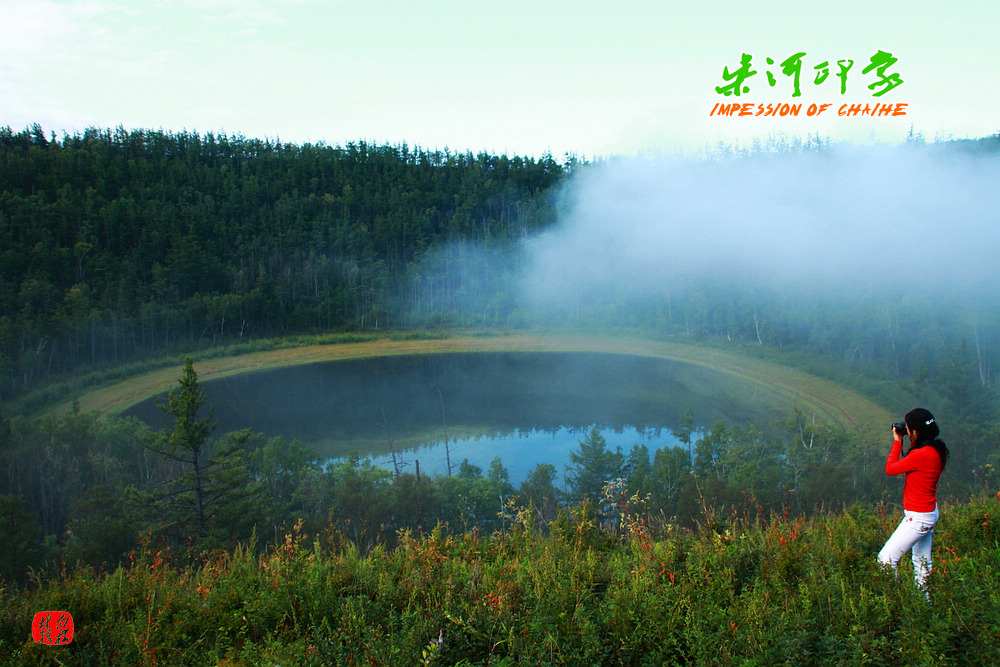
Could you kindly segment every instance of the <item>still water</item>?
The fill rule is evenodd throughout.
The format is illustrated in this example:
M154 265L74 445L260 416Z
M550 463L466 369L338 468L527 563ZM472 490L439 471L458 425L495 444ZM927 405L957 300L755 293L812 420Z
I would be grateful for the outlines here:
M465 457L485 471L498 455L516 485L539 463L552 463L561 476L570 453L595 425L612 449L620 446L626 455L634 444L646 444L651 451L678 443L671 433L688 407L693 411L696 428L704 428L719 419L736 423L779 417L780 411L752 383L692 364L623 354L595 353L500 353L421 354L326 362L242 374L201 383L223 433L247 427L265 435L297 440L314 448L320 456L333 459L355 453L391 468L392 452L413 471L419 459L421 472L446 473L445 441L454 470ZM170 426L166 417L151 399L127 411L157 427Z
M375 457L374 463L390 470L401 462L403 471L413 472L418 464L421 473L446 475L449 463L455 473L463 459L487 472L494 458L500 458L509 475L512 484L518 487L540 463L552 463L556 468L555 485L565 487L565 465L570 462L570 454L589 435L590 427L582 428L563 427L551 432L534 430L503 435L489 435L440 441L433 444L397 454L395 461L389 456ZM645 444L651 454L657 449L670 446L685 446L667 429L653 429L643 433L632 426L617 431L598 427L610 451L619 449L626 458L634 445Z

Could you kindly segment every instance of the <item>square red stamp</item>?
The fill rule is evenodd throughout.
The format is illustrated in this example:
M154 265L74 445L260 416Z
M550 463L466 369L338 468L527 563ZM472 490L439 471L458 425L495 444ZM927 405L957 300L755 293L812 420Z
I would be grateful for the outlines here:
M32 624L32 637L35 642L50 645L65 645L72 642L74 634L74 626L72 615L68 612L56 611L36 612Z

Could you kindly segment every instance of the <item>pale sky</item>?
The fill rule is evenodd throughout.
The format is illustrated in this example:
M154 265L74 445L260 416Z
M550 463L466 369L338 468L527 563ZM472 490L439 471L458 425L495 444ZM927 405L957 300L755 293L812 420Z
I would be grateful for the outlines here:
M584 157L698 150L720 141L748 143L755 137L820 135L837 141L897 143L913 128L928 138L976 138L1000 132L1000 93L998 89L1000 2L855 1L817 3L542 0L327 0L0 0L0 125L18 130L37 122L50 133L78 132L92 126L223 132L300 143L322 141L336 146L359 140L459 151ZM709 117L714 104L735 102L804 104L799 118ZM878 99L866 88L876 77L861 71L879 49L899 58L891 68L904 82ZM738 99L717 94L724 66L735 70L743 53L751 54L758 74L747 82L752 90ZM894 118L837 118L841 103L906 103L907 115ZM804 50L799 98L792 98L792 81L764 59L782 60ZM843 96L834 75L839 59L854 59ZM815 66L827 59L832 65L828 82L814 84ZM805 116L810 103L833 105L819 117ZM778 81L772 88L764 77L770 69Z

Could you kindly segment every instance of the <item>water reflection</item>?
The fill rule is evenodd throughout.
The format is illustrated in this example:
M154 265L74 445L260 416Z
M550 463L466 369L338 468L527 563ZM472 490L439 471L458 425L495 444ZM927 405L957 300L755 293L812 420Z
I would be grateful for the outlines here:
M390 456L375 456L373 462L391 471L397 467L403 472L414 472L418 466L422 474L447 475L449 464L454 475L464 459L487 473L494 458L500 458L513 485L519 486L540 463L552 463L557 471L556 485L565 488L565 467L570 461L570 452L579 449L578 443L587 437L591 427L580 429L564 427L551 432L533 430L526 432L518 431L504 435L492 435L444 440L408 451L397 452L395 460ZM646 445L651 455L656 449L674 446L686 447L671 431L664 429L641 431L632 426L617 431L604 429L601 434L610 450L620 449L626 458L634 445Z
M720 419L739 423L781 415L750 382L694 365L640 356L603 353L500 353L420 354L318 363L250 373L202 382L222 433L248 427L267 436L282 436L311 445L322 457L337 458L353 452L383 461L395 450L408 462L418 458L430 473L439 460L444 472L443 440L448 439L454 467L465 457L485 470L494 456L500 455L515 481L514 468L532 470L538 462L552 463L561 472L571 450L595 424L612 448L620 444L626 454L633 444L646 443L651 449L675 443L670 433L690 405L699 428ZM152 399L127 411L157 427L170 425Z

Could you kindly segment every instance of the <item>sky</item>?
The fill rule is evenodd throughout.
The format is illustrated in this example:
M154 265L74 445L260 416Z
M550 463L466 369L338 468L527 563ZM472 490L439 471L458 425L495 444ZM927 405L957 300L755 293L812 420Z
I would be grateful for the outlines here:
M227 133L296 143L317 142L338 145L360 140L440 150L583 157L698 152L719 143L747 145L756 140L814 135L852 143L897 143L916 131L928 140L983 137L1000 132L1000 95L996 75L1000 2L909 1L802 3L780 2L671 2L667 0L498 0L407 0L0 0L0 125L19 130L38 122L48 133L75 133L91 127ZM799 117L712 116L714 105L716 103L802 104ZM903 82L878 98L868 88L877 74L861 72L879 50L898 59L885 71ZM736 71L745 53L758 73L745 82L750 90L738 97L719 94L724 68ZM905 115L894 117L839 117L836 110L844 104L904 103ZM798 98L779 63L803 51ZM842 95L836 75L838 60L853 60ZM817 65L827 61L832 69L826 81L816 84ZM824 112L808 117L809 105L831 104Z

